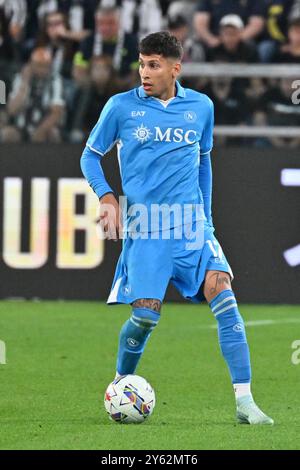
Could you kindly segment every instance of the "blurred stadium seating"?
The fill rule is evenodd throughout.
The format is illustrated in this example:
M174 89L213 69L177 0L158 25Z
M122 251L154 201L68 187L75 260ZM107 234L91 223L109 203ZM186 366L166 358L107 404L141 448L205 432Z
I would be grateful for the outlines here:
M106 101L111 95L138 85L138 40L145 34L160 29L168 29L182 41L184 48L184 71L182 75L182 83L208 94L215 102L216 145L241 145L259 147L299 147L300 141L297 131L300 124L299 100L300 96L300 0L271 0L232 2L221 0L176 1L154 0L7 0L0 2L0 78L2 82L2 98L0 106L0 142L84 142Z

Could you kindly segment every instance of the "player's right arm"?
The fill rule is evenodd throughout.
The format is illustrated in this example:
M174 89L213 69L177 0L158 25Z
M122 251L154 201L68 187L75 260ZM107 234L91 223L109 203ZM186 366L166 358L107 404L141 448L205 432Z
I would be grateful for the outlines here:
M82 154L80 162L82 171L89 184L98 197L100 202L100 214L97 220L109 239L117 240L121 227L120 228L119 206L112 189L106 180L101 164L101 160L104 155L110 151L119 138L119 124L117 114L117 108L115 102L115 97L112 97L106 104L101 113L98 121L91 133Z

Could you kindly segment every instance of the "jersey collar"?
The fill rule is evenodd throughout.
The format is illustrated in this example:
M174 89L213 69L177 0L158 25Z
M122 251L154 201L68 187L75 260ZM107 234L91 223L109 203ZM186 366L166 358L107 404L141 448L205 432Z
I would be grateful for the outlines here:
M182 87L178 81L175 82L177 94L176 92L176 97L185 98L186 95L185 92L184 88ZM141 85L138 89L138 94L140 98L149 98L151 97L147 95L142 86Z

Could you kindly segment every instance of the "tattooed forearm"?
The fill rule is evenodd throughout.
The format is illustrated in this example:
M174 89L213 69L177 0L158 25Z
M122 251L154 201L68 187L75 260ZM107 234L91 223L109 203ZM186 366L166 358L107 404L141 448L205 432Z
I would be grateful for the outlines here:
M157 312L160 313L161 306L161 302L157 299L139 299L135 301L134 301L132 305L135 308L148 308Z

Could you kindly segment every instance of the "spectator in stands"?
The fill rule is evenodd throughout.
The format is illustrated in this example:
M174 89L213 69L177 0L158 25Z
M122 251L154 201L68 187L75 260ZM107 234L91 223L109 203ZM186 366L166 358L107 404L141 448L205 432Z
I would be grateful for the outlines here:
M122 91L120 81L113 67L111 57L105 56L96 56L91 59L89 74L89 82L88 86L79 88L75 98L73 107L70 114L71 118L69 125L70 127L70 140L73 142L80 142L86 139L99 117L101 111L105 104L112 95Z
M193 20L197 6L197 2L193 0L176 0L169 3L167 10L163 9L163 14L167 17L165 18L172 19L180 16L184 17L190 28L193 24ZM163 1L160 3L164 3L164 0ZM166 10L166 14L164 13Z
M271 126L283 126L300 127L300 106L292 101L292 94L296 90L292 87L293 83L293 79L285 78L280 80L279 85L270 89L268 89L261 99L260 109L264 114L264 124ZM298 137L274 137L270 138L270 142L277 147L286 147L295 148L300 146L300 136Z
M65 18L65 22L69 25L68 32L68 38L78 42L84 38L89 30L92 31L94 27L94 11L97 6L99 0L27 0L27 16L25 26L25 31L23 45L23 57L24 61L28 60L31 52L37 43L37 38L39 30L45 27L45 16L58 12L62 13Z
M7 110L10 120L10 124L2 129L1 134L1 142L18 142L22 141L43 142L56 142L60 141L60 133L59 129L63 115L64 109L63 91L62 82L59 76L54 77L51 75L52 57L48 49L44 48L36 48L31 55L30 63L25 66L20 74L16 76L7 106Z
M47 14L61 11L67 18L70 29L74 34L79 33L85 30L92 30L94 26L94 12L99 4L99 0L31 0L27 0L29 4L33 1L38 4L36 7L36 12L40 22ZM77 41L81 37L77 36Z
M288 32L288 43L282 46L278 52L274 57L274 62L281 63L291 63L300 64L300 16L291 19L289 23Z
M52 72L55 74L61 74L64 78L69 79L71 78L73 59L75 53L79 46L79 42L77 41L69 27L66 15L60 11L56 11L51 13L46 14L44 20L42 29L37 41L37 47L46 47L51 52L53 59L53 68Z
M242 39L242 33L244 26L242 19L237 15L231 14L233 15L227 15L221 19L220 24L219 36L221 42L219 46L207 50L207 62L252 63L258 61L258 57L255 44L250 42L244 42ZM231 80L232 88L239 91L239 99L244 102L246 99L245 95L247 87L249 86L249 80L246 78L235 78Z
M205 62L205 52L203 47L201 43L196 37L190 36L189 31L189 26L187 20L182 16L178 16L169 18L168 23L168 28L169 32L177 38L182 44L184 53L183 57L182 62Z
M299 16L300 12L300 1L298 0L266 0L267 4L266 15L266 32L265 36L259 45L259 51L260 61L264 63L269 63L274 61L274 57L279 47L288 41L288 22L294 15ZM298 8L299 12L297 13Z
M11 37L14 42L18 42L21 38L26 18L27 11L26 0L0 0L0 12L2 9L5 18L8 22L8 27L9 33Z
M198 4L197 12L195 16L195 28L199 37L208 48L213 48L219 46L221 42L219 35L219 25L222 18L229 14L235 14L241 17L245 26L241 32L242 41L257 40L263 31L264 27L265 4L260 0L200 0Z
M124 32L120 26L120 11L116 8L100 8L96 13L95 32L84 40L81 44L80 51L75 55L74 65L78 70L76 75L83 74L84 70L88 74L88 64L92 56L101 56L103 55L111 57L114 69L119 73L125 88L128 87L131 82L133 72L135 76L138 65L138 42L135 35Z
M207 60L212 61L227 62L234 63L238 62L251 63L259 61L255 45L254 43L244 42L243 37L244 24L242 20L238 15L231 14L225 16L220 20L219 33L220 44L218 46L207 51Z
M243 97L237 94L235 89L232 85L232 78L228 77L216 77L211 79L210 91L209 93L214 101L216 116L216 124L229 125L233 125L240 124L245 121L245 109L243 105Z
M286 42L287 38L288 26L288 19L295 0L269 0L268 4L266 25L269 36L272 40L277 42L282 43Z
M255 118L254 113L262 111L262 106L261 104L264 100L264 96L267 91L270 87L268 79L264 79L259 77L253 77L249 80L250 86L246 90L246 95L248 104L248 108L251 113L253 113L253 117ZM275 84L277 84L277 80L275 80Z
M13 41L11 36L9 32L9 21L5 14L4 9L0 7L0 78L5 81L6 84L10 83L12 78L12 73L10 65L15 59L15 51Z
M124 32L133 34L140 38L156 31L163 29L163 16L160 4L165 2L156 0L122 0L120 7L120 24ZM168 5L171 2L167 2ZM116 6L118 6L117 2Z
M150 0L0 0L0 79L5 81L10 103L1 109L0 123L4 140L20 139L39 140L39 131L35 137L35 120L41 113L51 115L50 110L45 111L41 88L45 82L46 102L63 103L61 107L69 117L65 130L71 133L71 137L63 133L67 140L80 141L85 138L108 96L140 84L136 74L138 66L137 37L152 31L167 28L184 44L184 62L203 62L254 63L258 55L261 61L300 64L300 0ZM266 105L267 100L288 99L282 84L279 88L275 79L263 80L259 78L213 79L211 85L205 76L183 77L184 85L208 93L215 102L217 124L229 124L252 123L259 125L272 120L273 108ZM48 65L39 47L47 48L53 78L42 76ZM12 78L21 67L20 58L29 63L16 78L12 92L10 92ZM195 20L198 34L193 35L190 26L193 14L196 9ZM261 42L265 14L268 31ZM57 139L56 129L48 139ZM38 46L39 54L30 54ZM19 53L21 48L25 53L22 57ZM273 91L267 92L271 83ZM60 75L64 78L62 87ZM42 59L39 67L37 59ZM23 107L18 108L20 101ZM293 107L293 115L297 114Z
M7 90L9 91L11 83L11 81L19 60L19 45L21 40L23 27L25 22L26 14L26 5L25 0L0 0L0 79L5 81Z
M23 64L29 60L31 53L35 46L40 27L39 21L39 17L38 13L41 0L26 0L27 6L27 12L26 19L24 27L24 31L22 45L22 49L21 51Z
M215 125L238 125L245 124L249 119L249 114L245 94L240 88L236 87L232 78L228 77L215 77L211 79L209 84L204 91L213 100L215 111ZM242 143L241 139L236 139L232 140L223 138L216 141L220 144L230 143Z

